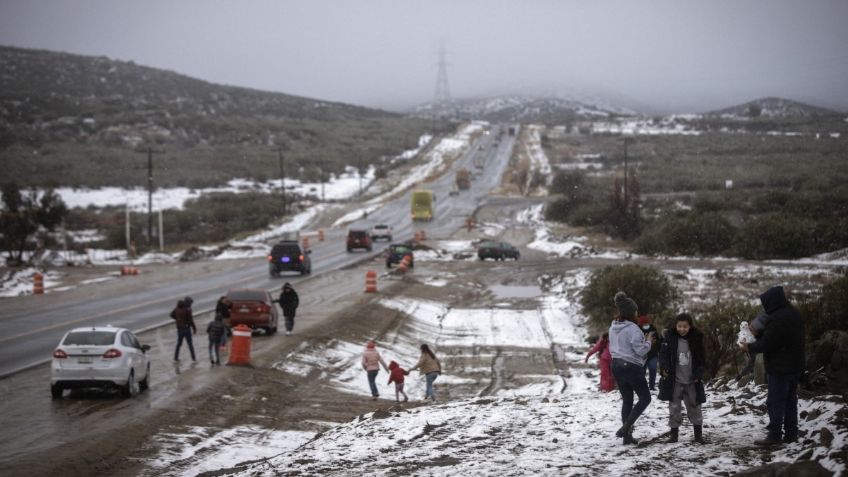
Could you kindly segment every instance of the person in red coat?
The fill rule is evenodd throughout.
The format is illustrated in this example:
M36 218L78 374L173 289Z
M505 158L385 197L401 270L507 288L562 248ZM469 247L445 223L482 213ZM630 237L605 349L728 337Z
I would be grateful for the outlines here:
M400 394L404 395L404 402L408 402L408 397L404 391L404 377L409 374L409 372L400 367L395 361L391 361L388 367L390 374L390 376L387 384L395 383L396 401L400 403Z
M609 348L609 337L608 333L604 333L603 335L590 350L586 356L584 362L588 362L588 359L595 353L599 353L600 369L600 389L604 392L614 391L616 384L611 369L611 365L612 359Z

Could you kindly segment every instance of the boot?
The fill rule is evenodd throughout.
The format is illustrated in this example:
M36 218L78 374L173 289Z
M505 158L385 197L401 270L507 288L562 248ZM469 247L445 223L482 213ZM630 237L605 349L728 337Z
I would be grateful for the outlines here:
M633 430L632 425L625 425L623 428L623 444L627 445L631 444L636 446L639 442L633 438L632 434Z
M676 443L678 442L679 432L679 428L672 428L671 427L669 436L668 443Z
M704 444L705 442L703 438L702 429L702 425L694 425L694 442L701 444Z

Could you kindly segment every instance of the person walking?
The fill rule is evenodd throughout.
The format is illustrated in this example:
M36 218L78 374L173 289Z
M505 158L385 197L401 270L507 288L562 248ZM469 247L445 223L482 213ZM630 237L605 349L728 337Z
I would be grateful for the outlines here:
M619 313L611 325L609 332L610 344L610 351L612 358L612 370L622 398L622 406L621 410L622 426L616 433L616 437L623 437L623 444L635 444L639 442L632 437L633 427L637 419L647 407L652 399L645 376L644 369L647 354L651 347L651 343L642 332L636 323L636 319L638 308L635 302L620 290L614 297L614 301ZM638 403L633 404L634 392L638 397Z
M220 354L219 350L230 331L223 321L223 316L217 313L213 320L207 325L207 333L209 341L209 356L212 365L220 365Z
M805 326L799 311L789 302L782 287L778 286L769 289L760 296L761 305L768 316L761 338L751 344L745 343L739 344L743 351L753 353L763 353L768 383L767 399L766 404L769 416L768 433L765 439L755 441L755 445L768 446L796 442L798 434L797 388L805 369Z
M226 347L229 337L232 333L230 329L230 319L232 307L232 302L225 296L221 296L216 304L215 314L215 318L221 317L221 321L226 329L224 334L221 336L220 347L223 351Z
M598 352L600 368L600 383L599 387L601 391L608 392L615 389L615 381L612 374L611 365L612 359L609 348L609 333L604 333L586 355L584 362L588 362L589 358Z
M290 283L286 282L282 288L278 301L282 309L285 320L286 334L289 337L292 333L296 311L299 305L299 299L298 295L293 288Z
M363 369L367 372L368 381L373 400L377 400L379 397L379 392L376 383L376 378L379 373L380 365L384 370L389 371L384 360L376 349L376 343L372 340L367 343L365 351L363 353L361 362Z
M659 339L651 339L651 335L657 336L657 329L650 321L649 315L642 315L638 317L638 325L649 341L651 341L651 347L646 357L646 361L644 369L648 374L649 390L655 390L658 359L660 344Z
M702 379L705 362L705 354L702 334L694 325L692 317L685 312L676 316L675 321L668 329L659 353L660 371L661 375L659 400L669 401L669 422L670 430L669 443L678 442L679 428L682 423L682 403L685 406L688 418L694 429L694 442L704 444L702 429L703 421L701 406L706 400Z
M399 366L398 362L392 361L389 364L388 368L390 372L390 376L387 384L395 383L396 402L400 402L400 395L404 395L404 402L408 402L408 397L404 391L404 386L405 376L410 373Z
M188 295L184 299L179 301L175 309L171 312L170 317L175 320L178 335L178 339L174 355L174 361L179 363L179 353L183 340L185 340L190 351L192 362L196 362L196 358L192 340L192 334L197 332L196 326L193 320L192 307L193 299Z
M419 370L419 373L424 375L426 380L425 399L435 400L434 382L441 373L441 364L427 344L422 344L420 348L421 355L417 364L408 371Z

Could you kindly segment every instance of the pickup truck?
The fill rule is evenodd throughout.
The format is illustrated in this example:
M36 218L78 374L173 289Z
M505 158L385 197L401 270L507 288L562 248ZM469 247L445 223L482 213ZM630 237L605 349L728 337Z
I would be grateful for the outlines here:
M383 224L377 224L372 226L370 232L371 240L375 241L379 239L385 239L390 242L392 241L392 229L389 225Z

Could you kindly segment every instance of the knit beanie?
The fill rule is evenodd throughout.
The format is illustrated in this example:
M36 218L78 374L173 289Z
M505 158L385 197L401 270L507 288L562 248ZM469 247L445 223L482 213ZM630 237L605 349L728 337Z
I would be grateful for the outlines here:
M615 304L618 309L621 316L626 318L633 317L637 312L637 306L635 302L630 298L622 291L620 291L615 294L614 300Z

